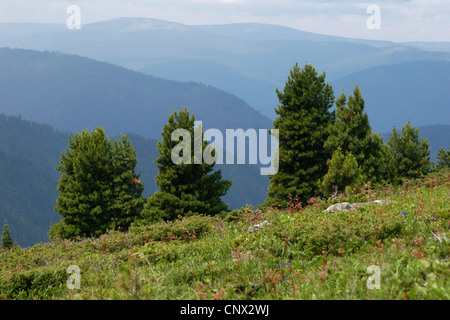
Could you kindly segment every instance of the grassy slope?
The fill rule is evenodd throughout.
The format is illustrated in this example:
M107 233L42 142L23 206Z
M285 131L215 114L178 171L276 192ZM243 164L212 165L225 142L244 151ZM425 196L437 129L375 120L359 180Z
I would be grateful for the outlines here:
M63 241L35 245L27 250L18 248L0 252L0 298L38 299L406 299L450 299L449 274L450 172L407 183L403 187L379 189L361 193L355 201L382 199L393 199L395 203L379 206L364 206L353 212L321 213L329 203L314 198L306 208L299 210L294 205L285 211L275 210L266 213L250 210L243 210L220 218L190 217L177 222L135 228L127 232L112 231L97 239L81 239L75 242ZM70 265L78 265L81 271L81 290L69 290L66 286L67 275L66 268ZM380 289L368 289L367 284L372 274L366 269L372 265L380 266ZM267 219L270 225L255 233L250 232L248 227Z

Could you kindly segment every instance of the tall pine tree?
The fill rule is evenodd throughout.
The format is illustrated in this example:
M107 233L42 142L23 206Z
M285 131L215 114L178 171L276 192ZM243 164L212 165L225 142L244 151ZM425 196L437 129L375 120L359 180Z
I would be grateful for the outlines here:
M60 163L56 168L60 173L58 188L60 192L55 209L63 218L59 223L52 225L49 233L51 240L58 237L65 238L73 238L77 236L99 236L108 229L114 229L120 227L126 230L130 225L140 214L144 201L142 197L143 186L134 170L137 163L136 154L129 140L123 135L112 143L107 137L103 128L98 127L91 132L83 130L81 134L75 133L73 140L69 135L69 148L61 156Z
M176 111L169 116L168 123L164 125L162 133L162 141L158 142L157 147L160 155L155 161L158 165L159 172L156 178L156 184L160 187L155 193L149 196L142 213L143 222L152 223L159 221L175 220L179 217L190 216L199 214L214 215L226 210L229 206L221 200L231 186L232 182L228 180L222 180L221 170L213 171L215 163L207 163L202 159L206 148L210 148L207 142L203 140L203 130L199 125L194 129L195 116L189 116L189 111L186 107L182 110ZM172 135L176 129L184 129L187 135L178 141L179 136L172 140ZM173 153L178 155L183 159L178 163L174 162ZM180 143L184 143L185 149L179 148Z
M364 111L364 101L361 95L360 89L355 85L353 93L349 96L348 103L347 103L344 91L336 101L336 119L329 128L329 135L323 147L330 152L334 152L339 146L343 153L353 153L359 165L363 163L366 155L370 149L372 134L367 114Z
M286 203L289 195L296 196L304 203L310 198L319 195L318 181L327 173L327 160L331 157L331 153L323 148L324 143L328 137L327 128L332 120L332 113L328 110L332 107L334 96L331 85L325 82L325 73L319 75L313 66L307 63L301 69L296 62L291 70L282 92L276 90L280 105L275 110L277 117L273 124L274 129L279 129L279 168L276 174L269 176L270 181L268 196L263 206Z

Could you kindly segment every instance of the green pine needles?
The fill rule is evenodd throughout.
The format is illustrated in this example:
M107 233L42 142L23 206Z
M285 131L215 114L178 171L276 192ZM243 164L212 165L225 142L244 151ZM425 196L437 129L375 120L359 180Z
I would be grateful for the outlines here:
M436 171L444 169L450 169L450 145L447 150L446 152L443 148L439 148L437 157L438 161L434 168Z
M373 183L384 183L391 182L396 174L396 168L394 164L394 158L388 147L376 133L372 133L367 114L363 111L365 106L359 87L355 84L353 94L349 95L348 102L344 92L341 95L336 101L335 121L328 128L329 135L324 145L325 149L333 153L331 159L327 162L328 166L328 172L319 183L321 191L326 197L332 193L336 194L340 191L348 194L355 190L359 190L363 184L370 182Z
M214 215L227 210L228 206L221 199L231 186L232 182L228 180L222 180L221 171L213 171L214 164L199 163L195 153L182 155L191 157L190 161L177 164L172 160L172 150L177 150L178 141L172 141L172 133L177 129L185 129L189 131L191 139L191 150L195 149L196 144L201 145L201 155L209 144L203 140L203 131L201 127L194 128L195 117L189 115L189 110L186 108L170 115L168 123L164 125L162 133L162 141L158 142L157 147L160 155L155 161L158 165L159 172L155 179L159 189L147 199L142 215L145 223L151 223L163 220L175 220L180 216L185 217L199 214ZM201 134L194 135L194 130L201 130ZM195 137L202 137L202 141L195 141ZM183 149L178 151L182 153Z
M329 170L325 175L322 181L319 182L319 187L324 194L328 194L332 191L334 195L337 195L340 190L346 192L344 193L349 194L353 188L359 188L363 183L360 166L359 166L356 158L350 151L348 154L344 154L340 146L334 151L332 158L327 162Z
M203 139L203 129L194 127L194 116L186 109L175 112L169 117L169 123L165 125L162 134L162 141L157 144L160 155L155 161L158 165L159 173L156 177L156 182L160 189L146 199L141 198L144 187L135 171L137 160L135 150L125 135L113 141L107 138L103 128L99 127L91 132L83 130L81 134L75 134L73 138L69 136L69 148L61 155L60 163L56 168L60 174L58 187L59 193L55 209L62 217L61 221L51 226L49 234L51 240L60 238L69 239L92 236L97 237L109 230L119 229L126 230L135 222L139 224L149 224L159 221L175 220L180 217L202 214L213 215L226 211L229 207L221 199L231 186L232 181L222 180L221 170L213 172L213 164L175 164L170 156L177 142L171 140L172 132L176 129L187 129L194 137L194 130L200 130ZM204 151L208 143L202 140L199 145ZM199 142L193 139L192 144L198 147Z
M98 127L91 132L83 130L81 134L75 134L73 140L69 135L69 149L62 154L59 165L55 168L60 172L58 188L60 192L55 209L63 218L60 222L51 226L49 234L50 238L73 238L77 236L98 236L104 233L109 229L114 229L118 228L127 229L140 214L144 201L142 197L143 185L139 179L139 175L134 172L137 163L136 154L130 142L125 135L113 142L107 138L103 128Z
M394 155L395 161L399 176L403 178L417 178L431 171L432 163L429 157L430 152L428 140L422 137L419 141L419 132L418 127L415 127L410 124L410 119L408 122L402 127L401 134L397 131L395 126L393 127L393 131L390 136L388 143Z
M323 146L328 137L327 127L332 120L332 114L329 109L333 106L334 96L331 85L325 82L325 73L319 75L313 66L306 64L302 69L296 63L291 70L282 92L276 90L280 104L275 110L278 116L273 123L274 129L279 129L280 134L279 141L279 169L277 174L269 176L271 182L268 192L269 197L262 206L269 206L273 204L286 205L289 195L298 196L301 202L305 203L310 198L316 196L319 192L318 180L322 178L327 170L326 162L330 157L330 152L324 149Z

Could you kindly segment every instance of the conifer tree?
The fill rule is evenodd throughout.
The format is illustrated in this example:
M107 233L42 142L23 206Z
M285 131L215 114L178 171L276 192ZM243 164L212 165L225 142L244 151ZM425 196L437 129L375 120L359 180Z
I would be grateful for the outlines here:
M143 221L149 223L160 221L174 220L180 217L190 216L199 214L214 215L226 210L229 206L221 200L231 186L232 182L228 180L222 180L221 170L213 171L215 163L206 163L202 158L206 148L211 148L203 138L203 130L200 125L194 129L195 116L189 116L189 111L185 106L184 110L176 111L169 116L168 123L164 125L162 133L162 141L158 142L157 147L160 155L155 161L158 165L158 174L155 179L159 189L147 199L142 215ZM179 141L172 141L172 135L176 129L185 129L189 137L183 137L182 141L189 151L178 149ZM172 152L179 153L184 160L180 163L175 163L172 157ZM195 151L197 147L200 151L200 155Z
M435 166L434 169L435 170L440 170L445 168L450 169L450 147L449 147L446 152L443 148L439 148L437 157L438 161Z
M339 147L344 158L351 154L357 162L358 170L352 171L360 177L353 177L353 187L359 187L354 181L358 181L361 186L364 182L381 183L391 182L395 177L396 170L394 164L392 155L387 145L383 143L382 138L375 133L372 133L368 117L364 110L365 105L359 88L355 84L353 94L349 94L348 103L344 91L336 101L335 121L328 127L329 134L328 138L323 147L330 152L335 152ZM322 190L326 195L330 195L330 189L323 189L327 184L325 180L327 179L326 175L322 181ZM342 192L348 185L342 185L343 180L339 187Z
M61 155L60 164L55 168L61 173L58 185L59 194L55 210L63 217L60 222L52 226L49 234L51 239L56 237L71 238L78 236L97 236L103 233L108 229L114 229L120 227L126 230L130 225L140 214L144 201L142 197L143 186L134 170L137 163L136 154L129 140L123 135L112 143L107 137L103 128L99 127L91 132L83 130L81 134L75 133L73 140L69 135L69 148Z
M352 153L359 165L363 163L367 154L370 149L372 140L372 134L367 114L364 111L364 101L361 95L361 91L356 84L352 95L350 95L347 103L344 91L336 101L336 118L329 128L329 135L323 147L330 152L334 152L339 146L344 154Z
M9 250L14 244L9 228L7 221L5 219L1 240L1 247L4 249Z
M320 182L320 189L326 196L332 193L336 194L340 192L348 194L352 193L353 188L358 188L362 185L363 181L362 175L355 156L350 152L345 155L339 146L334 152L332 158L327 162L328 166L328 171Z
M372 135L372 140L371 147L369 150L363 165L364 165L363 170L366 177L365 182L369 182L382 184L397 183L397 169L394 157L392 151L388 145L388 144L383 142L383 137L379 136L375 131Z
M269 176L270 182L268 196L263 206L269 206L273 204L286 204L289 195L298 196L301 202L305 203L310 198L318 195L319 191L318 181L327 173L327 160L331 157L331 153L323 148L324 143L328 137L327 127L332 119L332 113L328 110L332 107L334 96L331 85L325 82L325 73L319 75L313 66L307 63L301 69L296 62L291 70L282 92L277 89L276 91L279 101L279 105L275 110L277 117L273 124L274 129L279 129L279 165L277 174Z
M430 153L428 140L422 137L419 141L419 132L418 128L411 125L410 120L402 127L401 133L397 132L395 125L388 141L388 142L393 154L399 178L416 178L421 176L421 175L429 173L432 165L429 156Z

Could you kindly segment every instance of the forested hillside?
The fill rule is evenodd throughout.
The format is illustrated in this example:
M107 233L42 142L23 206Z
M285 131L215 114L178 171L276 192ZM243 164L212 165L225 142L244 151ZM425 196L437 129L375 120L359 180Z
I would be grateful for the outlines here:
M31 160L15 156L8 156L0 147L0 220L2 224L7 220L14 240L21 246L29 246L39 242L48 242L47 232L51 222L57 222L60 218L53 210L54 202L57 196L57 191L55 187L55 179L50 177L48 172L45 172L38 168Z
M95 127L100 124L112 135L128 132L135 133L148 138L159 139L162 126L173 111L188 106L196 116L197 120L203 121L204 128L216 128L222 130L229 128L270 128L271 121L250 107L242 100L230 94L215 88L191 82L179 82L160 79L106 63L72 55L50 52L40 52L29 50L1 48L0 53L0 112L11 115L21 115L28 120L49 124L62 131L72 132Z
M54 179L58 177L55 167L58 163L61 153L67 146L68 138L68 134L54 129L52 126L27 120L25 118L5 115L4 113L0 113L0 150L4 151L7 155L20 157L31 161L38 168L50 177Z

